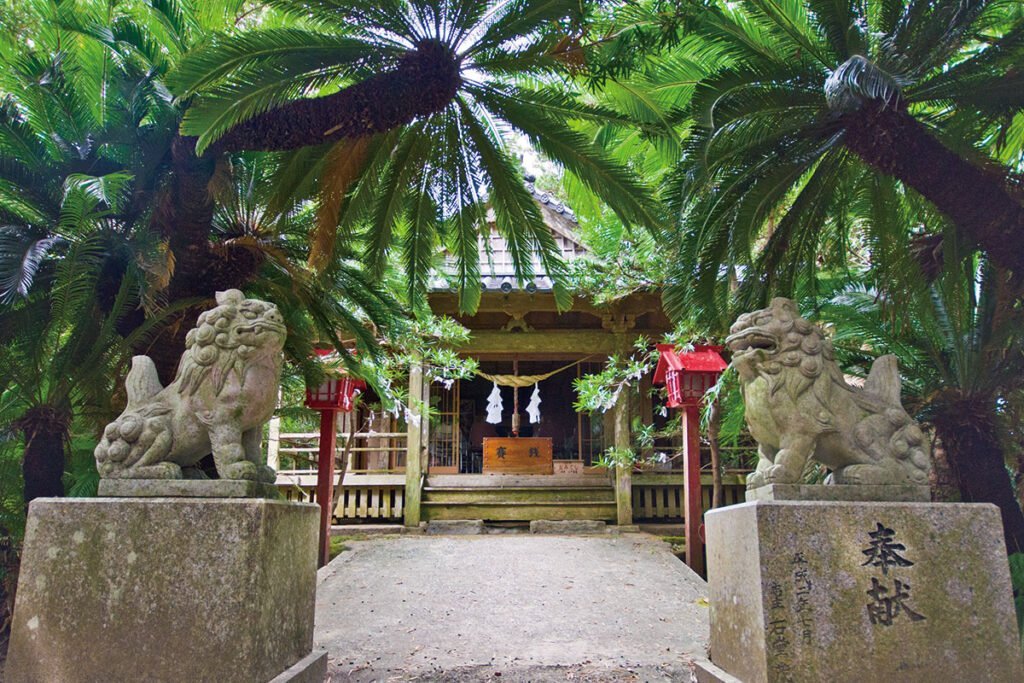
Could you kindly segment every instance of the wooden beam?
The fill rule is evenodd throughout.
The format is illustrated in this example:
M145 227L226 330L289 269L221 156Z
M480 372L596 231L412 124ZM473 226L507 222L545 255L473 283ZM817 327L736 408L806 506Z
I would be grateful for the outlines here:
M417 527L421 519L421 480L423 472L421 453L424 445L422 422L427 421L423 414L422 398L423 394L423 385L422 366L418 363L413 363L410 368L409 377L409 404L405 482L404 511L404 522L406 526Z
M317 481L317 502L320 507L319 542L318 567L326 565L330 558L330 530L333 511L332 498L334 483L334 466L336 439L335 411L331 410L321 410L320 415L320 440L318 458Z
M538 292L533 294L517 291L506 294L496 291L485 291L482 296L477 312L504 312L512 310L528 312L533 311L560 312L553 296L550 292ZM583 298L575 298L569 311L592 313L599 316L618 310L623 310L640 315L645 313L661 311L661 295L657 293L636 293L607 305L595 305ZM428 295L431 310L438 314L458 315L458 294L447 292L433 292Z
M472 332L471 340L457 350L467 354L508 353L524 354L533 353L542 353L583 354L610 355L620 348L621 343L616 335L604 330L548 330L529 332L512 332L493 330L478 330ZM629 335L629 345L640 335L646 335L653 340L660 338L662 331L650 330L636 330Z
M705 576L704 544L700 536L703 514L702 490L700 470L699 407L695 405L685 405L684 410L683 428L685 455L684 459L685 537L686 562L698 575Z

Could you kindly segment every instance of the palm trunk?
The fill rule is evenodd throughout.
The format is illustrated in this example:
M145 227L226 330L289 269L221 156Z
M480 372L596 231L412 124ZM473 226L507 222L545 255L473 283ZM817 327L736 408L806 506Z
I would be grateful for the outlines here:
M318 98L296 100L236 126L216 143L217 148L229 151L270 151L291 150L349 138L358 138L388 131L409 123L419 116L426 116L444 109L453 99L461 83L457 58L442 43L427 40L406 55L394 70L378 74L331 95Z
M987 253L992 263L1024 274L1024 249L1019 248L1024 239L1024 204L1009 188L1004 174L996 169L974 164L946 147L902 107L868 105L845 118L845 146L872 167L903 182L927 199L953 222L964 237L972 240Z
M943 445L958 485L962 502L985 502L995 504L1001 512L1007 549L1010 554L1024 551L1024 514L1014 494L1009 472L1006 467L1002 446L997 435L997 420L994 407L978 400L965 399L949 406L934 422L937 434Z
M216 291L242 287L257 274L263 260L260 254L250 249L216 246L210 242L214 204L209 188L217 170L217 161L225 152L291 150L347 138L357 138L391 130L443 109L453 100L460 84L458 59L437 42L425 41L405 57L394 70L376 75L326 97L296 100L254 118L232 129L202 156L196 156L196 138L179 136L173 141L168 162L172 174L152 218L153 229L168 241L175 260L174 273L166 294L169 302L190 298L211 299ZM153 357L164 385L172 381L186 336L203 306L185 312L167 324L162 334L146 349L137 350Z
M24 492L23 496L26 507L34 499L40 497L60 497L65 494L62 479L64 471L64 449L67 442L70 417L67 412L48 406L40 406L29 410L14 426L22 432L25 443L22 466L24 485Z

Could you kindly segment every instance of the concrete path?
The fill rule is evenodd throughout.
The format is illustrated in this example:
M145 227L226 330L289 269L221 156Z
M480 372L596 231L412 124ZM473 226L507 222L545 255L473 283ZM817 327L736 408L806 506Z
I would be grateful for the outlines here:
M690 681L691 657L705 658L708 633L707 585L669 552L669 545L645 534L582 537L519 535L385 537L350 543L350 548L321 571L317 597L316 646L328 650L331 681L646 681Z

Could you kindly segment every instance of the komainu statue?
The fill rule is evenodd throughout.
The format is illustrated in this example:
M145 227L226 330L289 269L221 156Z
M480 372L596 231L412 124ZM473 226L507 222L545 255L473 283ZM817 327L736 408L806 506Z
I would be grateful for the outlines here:
M748 427L759 445L759 463L748 479L748 490L769 484L800 484L809 457L832 470L826 483L871 485L896 484L927 485L931 464L929 444L921 430L900 404L900 382L895 356L882 356L875 361L862 390L849 385L834 360L832 345L817 327L801 317L793 300L775 297L768 308L741 315L731 329L726 343L734 353L732 363L739 373Z
M223 479L274 482L275 472L268 467L261 446L262 426L271 417L276 404L286 329L276 305L247 298L239 290L227 290L216 294L217 307L200 314L196 327L187 333L185 350L174 381L166 388L161 386L154 363L148 356L135 356L126 380L127 406L121 415L106 427L94 452L101 478L163 479L203 478L195 464L212 451L218 475Z

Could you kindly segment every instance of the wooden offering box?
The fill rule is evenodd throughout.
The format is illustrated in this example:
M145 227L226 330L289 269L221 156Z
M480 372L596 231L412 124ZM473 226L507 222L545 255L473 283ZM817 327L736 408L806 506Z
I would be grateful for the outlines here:
M546 474L553 474L553 454L551 438L483 438L483 473Z

